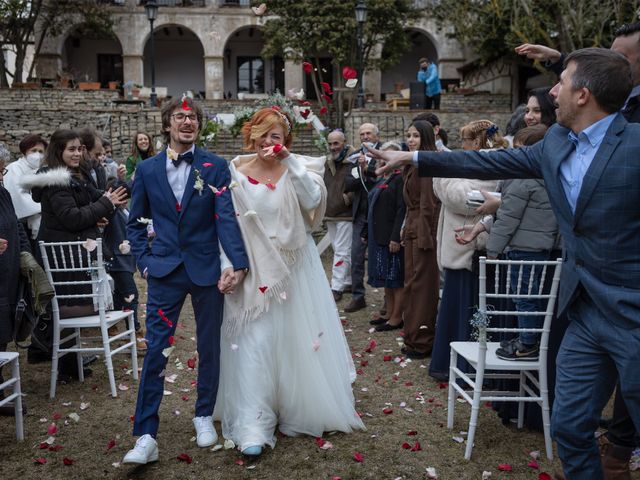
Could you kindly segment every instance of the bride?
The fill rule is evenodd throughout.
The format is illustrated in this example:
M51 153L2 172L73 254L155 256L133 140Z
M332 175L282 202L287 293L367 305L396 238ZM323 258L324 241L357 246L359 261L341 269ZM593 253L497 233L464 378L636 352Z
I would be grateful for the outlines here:
M235 157L230 164L232 179L230 189L250 261L250 268L244 282L236 287L230 278L222 277L219 287L226 294L221 351L221 374L215 416L221 420L224 438L233 440L245 455L260 455L264 445L275 446L275 429L288 436L303 434L319 437L326 431L349 431L365 428L355 409L351 384L355 379L355 370L326 275L310 232L321 223L326 205L326 190L322 181L324 158L313 158L292 154L288 150L292 141L292 124L288 115L277 107L258 110L242 129L245 150L251 150L256 153Z

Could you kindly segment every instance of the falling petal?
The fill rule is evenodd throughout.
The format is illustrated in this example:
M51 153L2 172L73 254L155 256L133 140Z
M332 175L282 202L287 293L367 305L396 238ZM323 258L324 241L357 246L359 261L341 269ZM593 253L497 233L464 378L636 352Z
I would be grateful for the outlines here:
M207 168L213 166L213 163L209 162L205 162L204 164L203 162L203 167Z

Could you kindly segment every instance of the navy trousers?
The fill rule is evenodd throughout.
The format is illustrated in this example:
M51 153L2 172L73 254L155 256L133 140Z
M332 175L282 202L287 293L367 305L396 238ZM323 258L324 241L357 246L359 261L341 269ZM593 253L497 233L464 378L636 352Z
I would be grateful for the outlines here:
M621 391L636 428L640 427L640 376L637 372L640 361L640 328L626 329L619 327L603 315L586 293L582 293L567 312L570 321L557 357L557 372L555 394L552 416L552 434L557 443L557 449L567 478L573 480L603 480L603 475L599 451L594 436L602 410L610 398L619 377Z
M199 360L198 367L197 399L195 407L195 416L212 416L217 394L219 379L220 331L223 315L223 297L216 285L203 287L193 284L182 264L168 276L161 278L148 277L148 293L146 331L148 346L140 380L133 432L135 436L150 434L155 437L159 424L158 412L164 391L164 372L168 359L163 354L163 350L171 346L169 337L174 336L181 310L187 294L191 295L196 324L197 346Z

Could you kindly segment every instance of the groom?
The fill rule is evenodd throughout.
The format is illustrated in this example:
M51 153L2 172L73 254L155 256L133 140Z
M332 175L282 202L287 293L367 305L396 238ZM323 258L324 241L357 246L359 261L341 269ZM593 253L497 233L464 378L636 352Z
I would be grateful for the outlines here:
M217 285L219 279L225 293L244 279L249 263L229 191L230 175L226 160L195 147L203 116L202 109L187 98L168 103L162 110L162 129L168 148L159 154L139 164L135 173L127 233L141 273L148 283L146 334L148 345L140 382L134 424L133 434L141 437L123 459L123 463L144 464L158 460L156 436L159 424L158 410L163 396L165 368L173 346L175 331L186 295L190 293L195 316L199 362L194 424L198 447L212 446L218 439L212 420L219 378L220 331L223 315L223 296ZM234 267L226 268L221 274L220 245ZM145 219L151 218L156 235L151 244L148 239Z

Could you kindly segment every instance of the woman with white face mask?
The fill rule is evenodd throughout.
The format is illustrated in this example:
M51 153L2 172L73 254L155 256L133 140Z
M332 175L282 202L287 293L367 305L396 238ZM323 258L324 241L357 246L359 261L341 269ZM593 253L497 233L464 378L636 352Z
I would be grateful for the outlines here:
M33 201L32 197L30 192L25 190L19 186L20 179L25 175L36 173L40 167L43 156L48 144L41 136L34 134L30 134L23 138L19 145L19 148L22 155L18 160L7 165L7 173L4 178L4 186L9 192L18 218L23 224L31 242L35 245L35 240L38 234L41 218L41 204Z

